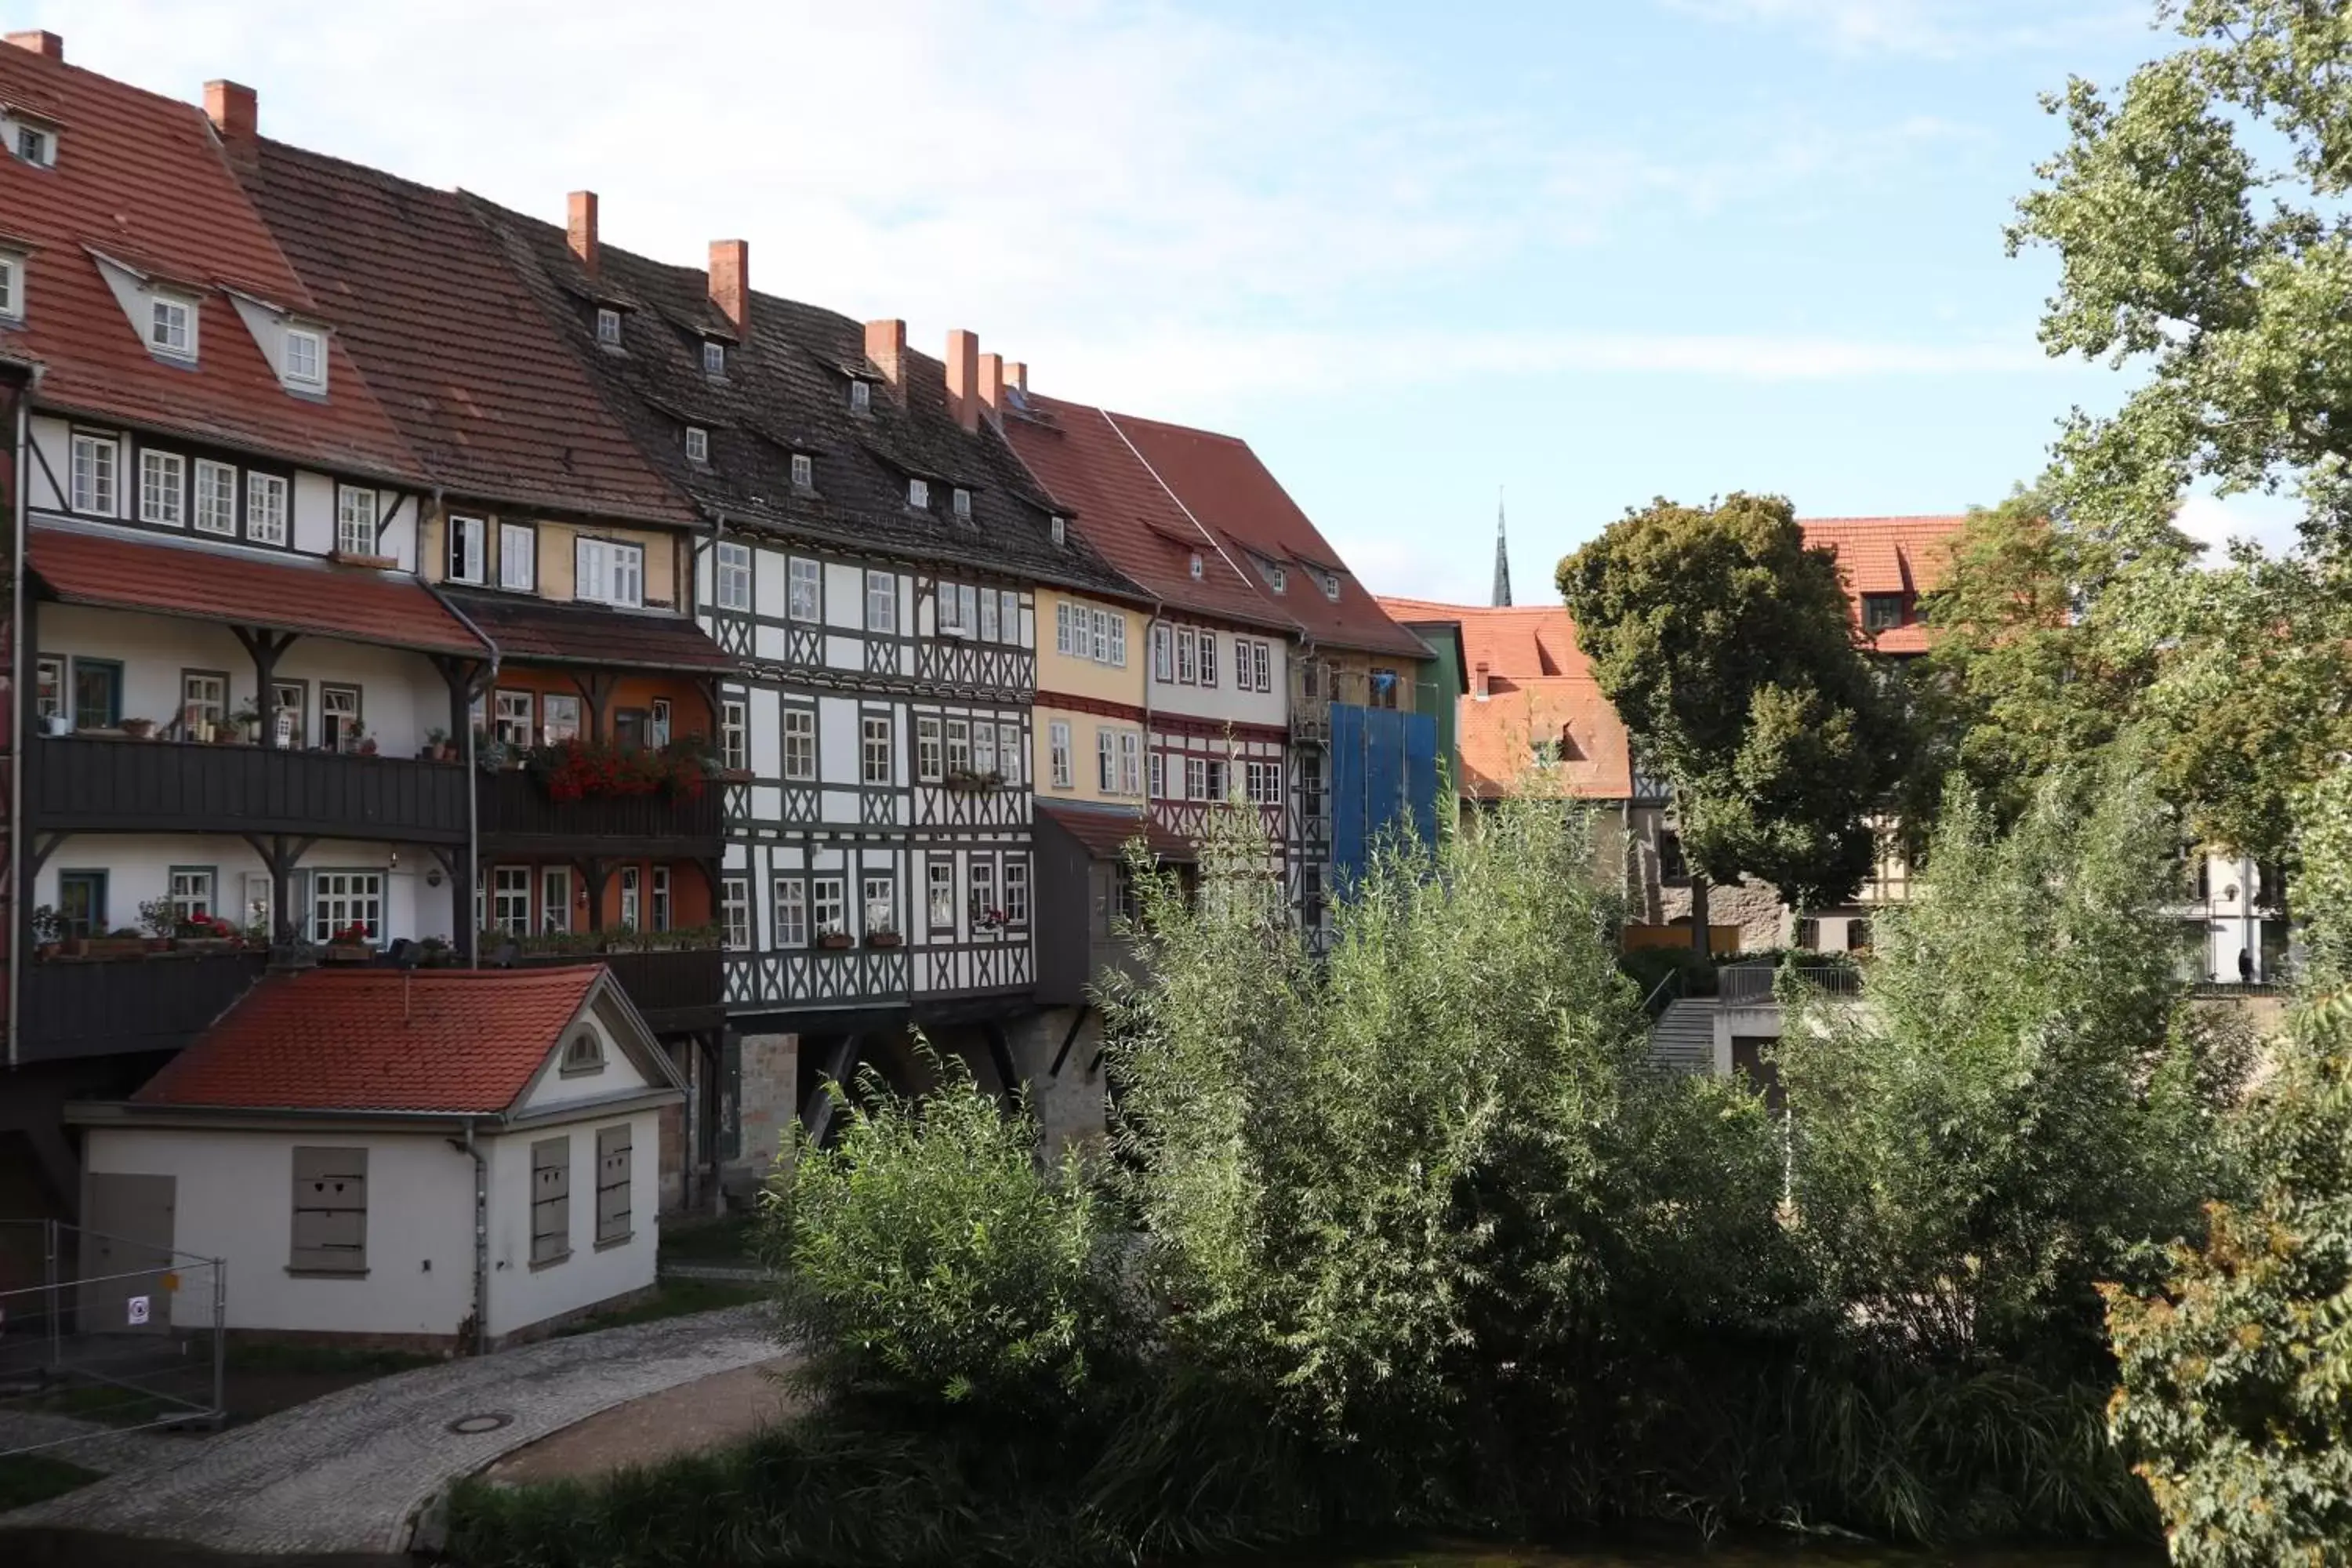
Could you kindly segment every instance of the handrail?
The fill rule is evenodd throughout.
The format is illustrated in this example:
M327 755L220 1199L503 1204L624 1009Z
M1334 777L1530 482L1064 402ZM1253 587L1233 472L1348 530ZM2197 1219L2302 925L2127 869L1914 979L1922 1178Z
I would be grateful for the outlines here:
M1685 973L1680 969L1675 969L1663 977L1643 1000L1642 1006L1645 1016L1655 1016L1664 1011L1664 1006L1654 1007L1653 1004L1671 986L1679 989ZM1669 1005L1673 998L1667 998Z

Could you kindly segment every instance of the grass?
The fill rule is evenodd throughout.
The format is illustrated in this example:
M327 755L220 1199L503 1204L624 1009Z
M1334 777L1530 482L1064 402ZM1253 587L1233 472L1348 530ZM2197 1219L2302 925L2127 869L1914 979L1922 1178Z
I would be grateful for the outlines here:
M631 1306L591 1315L555 1331L558 1338L628 1325L648 1322L765 1300L767 1288L753 1284L685 1279L661 1279L652 1296Z
M751 1265L756 1261L752 1255L753 1215L733 1215L715 1220L665 1223L659 1239L659 1258L666 1262L727 1263Z
M100 1473L47 1455L35 1453L0 1457L0 1513L58 1496L101 1479Z

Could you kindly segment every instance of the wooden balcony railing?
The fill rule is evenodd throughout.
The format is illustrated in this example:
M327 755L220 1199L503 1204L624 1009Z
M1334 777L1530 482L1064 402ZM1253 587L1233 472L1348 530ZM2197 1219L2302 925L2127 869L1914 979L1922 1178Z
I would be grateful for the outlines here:
M268 960L265 952L242 952L215 954L170 953L115 961L37 960L24 965L18 1058L29 1062L182 1049L263 975Z
M252 746L69 736L35 738L26 750L26 804L32 826L42 832L221 832L283 834L456 844L466 840L467 774L461 765L399 758Z
M691 799L653 795L592 797L571 801L553 801L528 773L517 770L478 773L479 833L486 851L576 853L596 850L618 856L686 858L709 858L719 854L723 837L721 788L714 780Z
M715 1027L723 1022L724 952L713 948L602 953L530 955L514 960L517 968L597 963L606 964L649 1026L660 1034Z

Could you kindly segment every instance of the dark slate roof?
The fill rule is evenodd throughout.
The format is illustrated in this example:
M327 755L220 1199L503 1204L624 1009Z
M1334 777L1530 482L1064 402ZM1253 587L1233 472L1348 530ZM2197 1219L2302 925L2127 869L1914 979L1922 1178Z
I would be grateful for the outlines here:
M509 658L673 670L701 674L732 671L738 665L695 623L676 615L553 602L520 595L444 589L446 599Z
M436 482L470 499L646 522L691 525L698 520L685 498L644 466L628 434L606 412L576 357L535 305L465 197L265 139L242 173L260 213L383 404Z
M862 322L771 294L753 293L747 342L709 300L704 270L659 263L604 243L593 279L569 247L565 230L468 195L467 202L500 241L509 261L598 385L609 411L631 433L646 460L709 515L734 527L1129 597L1139 592L1076 534L1064 547L1052 543L1049 519L1053 505L986 420L977 435L963 431L948 408L942 363L908 350L897 395L867 365ZM600 303L625 309L624 353L600 348L593 332ZM727 376L706 377L700 362L706 335L729 343ZM710 462L688 462L683 434L690 424L709 430ZM848 384L857 375L876 380L870 415L850 413ZM814 489L795 493L789 474L793 452L812 457ZM973 491L973 525L950 519L950 488ZM908 477L932 481L929 513L907 507Z

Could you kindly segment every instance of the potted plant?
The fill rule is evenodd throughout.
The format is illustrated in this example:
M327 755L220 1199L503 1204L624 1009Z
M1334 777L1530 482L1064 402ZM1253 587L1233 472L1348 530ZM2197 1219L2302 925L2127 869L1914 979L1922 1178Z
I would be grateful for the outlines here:
M44 733L51 737L63 737L72 733L74 727L73 720L69 714L60 712L45 715L40 721Z
M220 742L228 744L251 744L258 733L261 721L259 711L250 704L236 710L215 738Z
M225 919L208 914L185 917L179 921L174 934L177 947L182 951L195 952L225 952L236 946L239 939L236 928Z
M65 921L54 906L45 904L36 908L31 916L31 926L37 943L37 956L45 960L58 956L67 939Z
M419 760L436 761L448 761L448 731L439 728L431 728L426 731L425 747L419 753Z
M378 754L378 743L375 738L367 731L362 722L354 720L346 733L356 742L356 750L359 755L373 756Z
M879 949L896 948L902 945L903 936L887 922L869 923L866 937L868 946Z
M159 952L171 951L181 924L181 911L167 899L155 899L142 902L139 907L141 924L145 931L144 943L146 952Z
M853 939L847 931L840 927L829 925L819 929L816 934L816 944L820 949L831 951L845 950L853 946Z
M102 936L90 938L85 944L85 950L89 957L103 959L119 959L141 956L147 949L146 941L136 929L121 926Z
M375 948L364 922L355 921L331 933L326 945L325 955L330 962L349 963L363 963L371 961L375 955Z
M152 737L155 726L154 720L142 717L121 720L119 727L124 734L132 739L145 740Z

